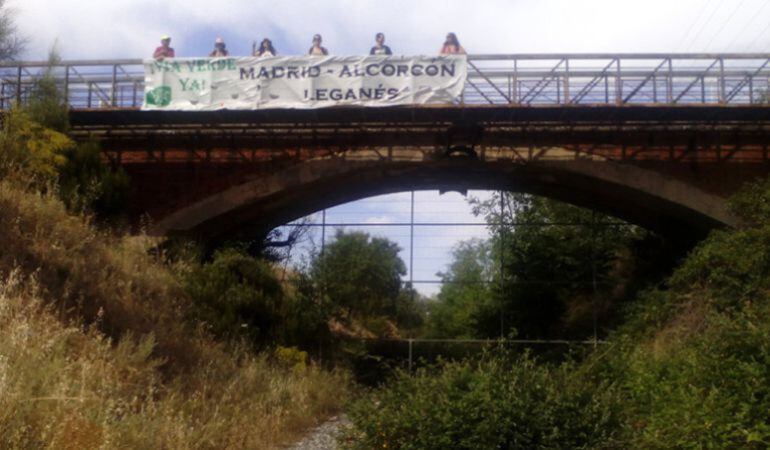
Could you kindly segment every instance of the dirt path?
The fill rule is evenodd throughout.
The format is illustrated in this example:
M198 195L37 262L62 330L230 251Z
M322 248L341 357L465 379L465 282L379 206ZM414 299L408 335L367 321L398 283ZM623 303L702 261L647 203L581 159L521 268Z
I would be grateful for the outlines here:
M289 450L337 450L336 437L342 429L351 423L344 414L342 415L333 417L314 429L300 442L289 447Z

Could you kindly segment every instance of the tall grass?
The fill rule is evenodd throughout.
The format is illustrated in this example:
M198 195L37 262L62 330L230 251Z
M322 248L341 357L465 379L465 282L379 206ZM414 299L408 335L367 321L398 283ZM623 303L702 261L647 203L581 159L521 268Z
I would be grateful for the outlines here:
M324 371L311 365L282 365L266 357L218 343L184 318L189 302L172 272L157 259L149 256L140 239L128 239L97 232L85 218L68 214L63 204L53 197L23 190L0 180L0 448L272 448L291 440L321 417L337 412L344 400L348 381L345 373Z

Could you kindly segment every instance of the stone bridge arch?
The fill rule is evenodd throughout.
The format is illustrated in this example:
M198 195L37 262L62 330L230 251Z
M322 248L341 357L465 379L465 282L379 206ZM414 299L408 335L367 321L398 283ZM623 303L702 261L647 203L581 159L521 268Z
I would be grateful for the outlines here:
M607 213L679 241L693 241L703 237L712 228L734 226L737 222L726 209L725 180L724 167L717 165L701 165L697 167L652 161L631 163L607 160L599 156L578 158L568 149L551 148L547 159L523 161L512 149L485 148L479 153L437 153L433 147L419 148L358 149L308 159L264 175L244 178L224 189L156 217L150 232L157 235L187 233L216 239L250 235L266 231L319 210L347 202L376 195L412 190L458 190L481 189L514 191L541 195Z

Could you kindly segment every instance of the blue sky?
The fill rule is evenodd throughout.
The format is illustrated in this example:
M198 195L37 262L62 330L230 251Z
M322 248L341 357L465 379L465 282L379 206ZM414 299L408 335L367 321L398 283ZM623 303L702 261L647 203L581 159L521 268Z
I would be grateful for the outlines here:
M770 52L770 0L496 0L378 0L257 1L235 0L66 0L8 0L16 12L20 32L30 40L24 59L44 59L55 41L64 59L139 58L150 56L162 34L171 34L178 56L196 56L208 54L217 35L225 39L233 55L248 55L252 42L270 36L280 54L305 54L314 33L322 33L325 45L334 54L366 54L376 32L384 32L394 52L406 54L435 54L448 30L456 33L469 53L626 52ZM487 235L484 226L420 228L416 231L414 279L436 279L435 273L445 268L452 245L462 239ZM409 193L366 200L328 210L327 222L394 223L408 221ZM462 196L456 193L417 193L418 221L465 222L476 221ZM408 227L366 227L369 232L390 237L401 245L403 258L408 262ZM418 286L424 294L436 293L438 285Z

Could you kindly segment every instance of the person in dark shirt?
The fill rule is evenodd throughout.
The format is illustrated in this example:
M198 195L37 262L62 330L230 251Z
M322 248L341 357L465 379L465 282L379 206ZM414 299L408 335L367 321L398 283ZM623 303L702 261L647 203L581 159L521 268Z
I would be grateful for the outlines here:
M218 37L215 42L215 47L213 51L209 55L209 57L225 57L229 56L229 52L226 48L226 45L224 41L221 37Z
M325 55L329 55L328 51L325 47L321 46L322 38L320 34L316 34L313 38L313 42L312 47L308 50L308 55L314 55L318 56Z
M175 58L175 53L174 49L170 47L171 37L167 35L161 36L161 46L157 47L154 52L153 57L157 60L162 60L165 58Z
M384 34L380 32L376 34L375 41L376 41L376 45L372 47L370 51L370 55L392 55L392 50L386 45L384 45L385 38Z
M265 57L269 57L276 56L277 52L273 46L271 40L267 38L264 38L261 43L256 55L254 56Z

